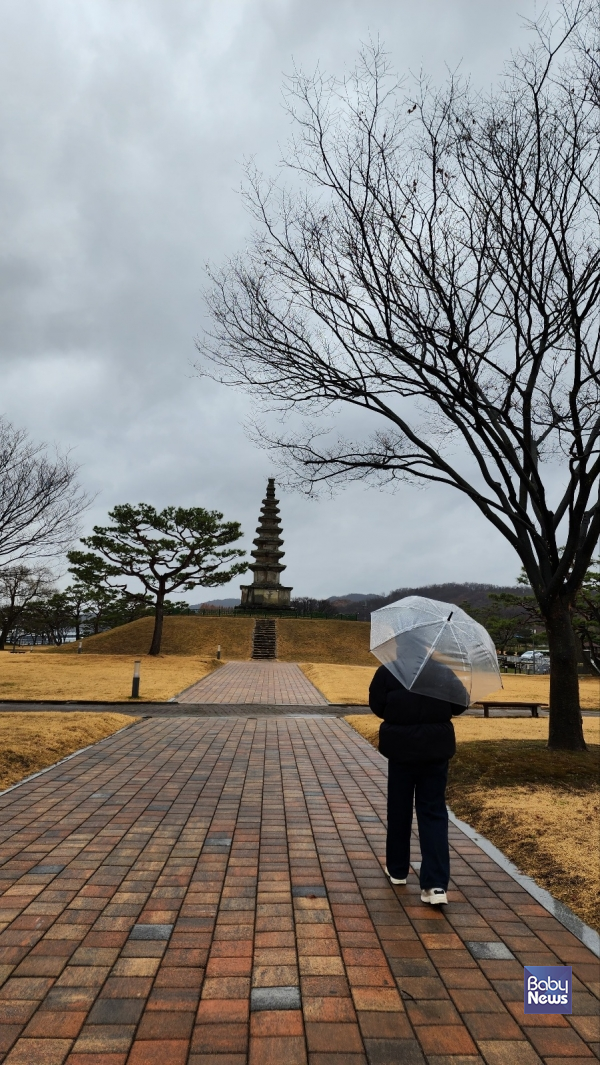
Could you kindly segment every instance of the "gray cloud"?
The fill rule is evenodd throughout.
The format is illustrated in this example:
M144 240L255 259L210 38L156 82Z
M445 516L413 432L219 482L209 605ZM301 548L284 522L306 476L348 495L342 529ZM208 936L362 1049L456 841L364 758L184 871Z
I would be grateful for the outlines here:
M534 15L534 0L425 0L419 5L396 0L208 0L193 3L186 0L25 0L18 4L0 2L0 124L3 145L0 173L0 348L3 394L0 409L35 436L74 448L86 488L99 493L87 523L102 521L112 503L130 501L198 503L240 519L251 540L271 459L249 443L241 426L251 410L247 398L194 375L194 336L202 332L204 266L243 247L250 225L238 196L243 158L253 154L264 170L274 169L289 129L280 95L281 77L295 62L336 72L352 64L361 41L380 35L400 72L423 65L437 77L461 63L482 86L495 77L521 33L522 14ZM355 486L317 503L292 494L282 498L289 579L299 593L323 595L352 590L379 591L403 584L449 579L509 581L519 569L513 552L468 505L449 492L402 487L395 495Z

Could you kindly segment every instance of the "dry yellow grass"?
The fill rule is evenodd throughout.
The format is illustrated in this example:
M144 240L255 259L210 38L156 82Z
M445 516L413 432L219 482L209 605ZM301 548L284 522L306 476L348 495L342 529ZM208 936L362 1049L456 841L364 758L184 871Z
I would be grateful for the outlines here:
M28 712L24 713L2 712L0 716L0 789L6 788L19 780L56 762L77 750L94 743L139 719L116 713L94 713Z
M165 618L161 651L161 655L194 656L213 658L219 645L224 659L247 660L251 657L254 618L173 616ZM150 646L154 622L151 616L82 640L84 654L127 655L146 655ZM72 643L53 650L55 654L68 655L76 653L77 647Z
M535 676L513 675L503 675L503 688L489 694L489 699L500 699L504 697L516 700L538 700L545 703L549 703L549 676ZM596 710L600 709L600 678L592 677L580 677L580 697L582 709Z
M547 741L548 735L549 721L547 717L535 719L530 717L516 718L509 717L484 719L483 717L469 717L461 716L452 720L458 742L467 742L487 739L496 740L510 739L543 740ZM583 717L583 729L586 742L594 744L600 743L600 717Z
M452 719L458 743L488 740L548 740L548 718L513 718L509 717L484 719L480 717L460 717ZM381 720L372 714L346 715L345 720L371 743L378 748L378 734ZM600 744L600 718L584 717L583 722L584 736L588 744Z
M357 665L349 666L310 661L299 663L308 678L325 696L330 702L353 705L368 705L368 688L377 666L376 662L370 667ZM490 699L500 699L504 697L510 700L538 700L542 703L547 703L549 698L549 680L546 676L530 677L515 675L503 675L503 688L489 694ZM580 680L580 696L582 709L600 709L600 679L583 677Z
M346 705L368 705L368 689L376 667L367 667L359 665L344 665L329 663L299 662L300 667L306 676L323 694L328 701L332 703Z
M584 718L584 735L590 747L588 752L549 752L545 746L548 730L548 719L480 718L457 718L455 722L458 743L457 754L450 764L448 802L456 815L470 824L506 853L523 872L531 876L593 927L600 928L600 855L597 843L598 814L600 810L600 790L598 783L600 764L600 718ZM377 748L380 721L371 715L350 715L345 719Z
M285 661L319 663L336 663L357 666L367 666L375 660L369 650L369 639L370 625L366 622L308 619L278 619L277 624L277 653L280 660Z
M381 720L373 714L359 714L355 715L346 715L344 720L378 750L379 745L379 729L381 724Z
M34 653L13 655L9 652L0 653L0 699L19 701L57 700L95 702L123 702L130 699L134 657L127 655L39 655ZM140 699L151 701L166 701L210 672L218 665L215 659L188 656L146 657L141 658Z
M455 814L489 839L505 853L521 871L532 877L590 925L600 930L600 851L598 847L598 818L600 811L600 792L597 786L587 791L561 787L560 783L474 788L467 797L459 787L449 788L448 801Z

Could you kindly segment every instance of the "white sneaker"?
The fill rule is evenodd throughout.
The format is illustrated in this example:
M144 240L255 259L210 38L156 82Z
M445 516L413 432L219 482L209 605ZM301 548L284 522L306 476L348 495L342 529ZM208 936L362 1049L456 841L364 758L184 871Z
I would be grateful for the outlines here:
M446 891L440 888L434 888L430 889L424 889L421 893L421 902L428 903L434 905L447 904L448 901Z
M405 885L407 882L407 878L399 879L392 877L386 866L385 869L385 873L388 877L390 881L393 885Z

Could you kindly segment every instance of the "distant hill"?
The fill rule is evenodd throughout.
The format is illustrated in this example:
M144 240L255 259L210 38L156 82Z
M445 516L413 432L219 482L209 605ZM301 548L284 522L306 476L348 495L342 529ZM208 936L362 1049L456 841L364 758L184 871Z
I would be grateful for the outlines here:
M411 595L416 595L459 605L467 601L472 607L481 609L490 605L489 596L490 592L523 595L532 594L531 589L525 586L500 586L492 584L450 582L426 586L398 588L384 596L379 595L367 596L358 593L337 597L331 597L327 600L338 613L356 612L361 620L368 620L371 612L379 608Z
M484 583L464 583L448 582L426 586L397 588L386 595L374 593L351 593L331 596L324 600L295 600L294 605L303 611L313 611L318 612L324 609L326 613L357 614L360 620L368 620L372 611L411 595L417 595L459 605L467 601L472 607L480 609L491 605L488 598L490 592L498 593L505 592L521 595L532 594L531 589L525 586L502 586ZM240 605L241 600L237 598L217 598L190 605L193 612L205 609L232 608Z
M210 608L230 608L240 605L242 599L238 598L224 598L222 599L213 599L200 603L190 605L190 609L194 611Z
M351 593L343 596L332 596L327 599L328 602L358 602L382 597L375 593Z

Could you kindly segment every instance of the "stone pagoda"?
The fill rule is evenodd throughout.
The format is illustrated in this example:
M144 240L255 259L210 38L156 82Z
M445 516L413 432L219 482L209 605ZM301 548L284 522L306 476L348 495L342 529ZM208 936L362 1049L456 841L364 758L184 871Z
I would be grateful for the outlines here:
M278 501L275 497L275 480L270 478L267 485L266 497L263 499L256 538L253 542L256 547L251 553L255 561L248 566L254 575L252 585L241 586L241 605L238 610L256 610L291 611L290 598L292 588L280 585L280 574L286 567L280 561L283 555Z

